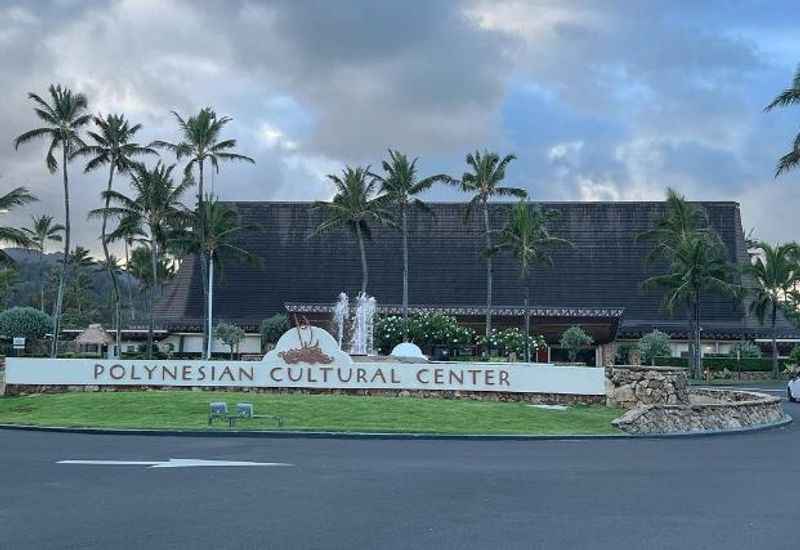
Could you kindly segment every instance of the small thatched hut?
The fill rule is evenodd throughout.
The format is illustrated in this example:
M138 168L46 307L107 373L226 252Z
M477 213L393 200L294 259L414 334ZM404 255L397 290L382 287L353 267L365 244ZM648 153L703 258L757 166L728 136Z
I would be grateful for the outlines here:
M75 338L76 352L90 354L95 353L99 356L103 356L109 347L113 342L112 336L105 331L101 324L91 324Z

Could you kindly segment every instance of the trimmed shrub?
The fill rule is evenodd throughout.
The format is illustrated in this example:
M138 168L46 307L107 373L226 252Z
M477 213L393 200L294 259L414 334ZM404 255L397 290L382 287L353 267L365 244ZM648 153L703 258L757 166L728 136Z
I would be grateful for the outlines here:
M739 371L744 372L771 372L772 368L771 359L765 358L743 358L738 362L736 358L722 357L709 357L703 356L703 367L713 371L720 371L727 370L735 372ZM666 357L656 357L655 362L656 366L668 366L688 368L688 358ZM791 360L783 359L779 359L779 365L785 367Z
M579 326L575 325L565 330L560 339L560 344L563 349L567 350L570 360L570 361L574 362L580 350L590 345L594 342L592 337Z
M762 353L761 349L758 345L751 341L743 341L735 343L728 355L730 358L736 358L740 354L742 358L762 358Z
M44 337L47 333L53 330L53 322L51 317L47 314L37 309L30 307L15 307L0 313L0 334L9 338L18 337L24 337L28 339L35 339Z
M643 364L654 364L655 357L668 357L671 355L670 340L669 336L665 333L658 330L655 330L645 335L639 340L638 347L641 354L641 360Z
M276 314L264 320L263 320L260 327L262 352L263 352L268 344L274 346L282 335L291 328L290 327L287 314Z

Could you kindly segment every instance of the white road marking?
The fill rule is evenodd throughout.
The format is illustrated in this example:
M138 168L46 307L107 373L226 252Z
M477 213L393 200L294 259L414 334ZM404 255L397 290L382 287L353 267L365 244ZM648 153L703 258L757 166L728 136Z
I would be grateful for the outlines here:
M239 467L262 466L293 466L293 464L274 462L260 462L238 461L216 460L192 459L175 459L171 458L166 461L136 461L114 460L65 460L57 461L58 464L101 465L110 465L114 466L118 465L147 466L150 468L173 468L196 467Z

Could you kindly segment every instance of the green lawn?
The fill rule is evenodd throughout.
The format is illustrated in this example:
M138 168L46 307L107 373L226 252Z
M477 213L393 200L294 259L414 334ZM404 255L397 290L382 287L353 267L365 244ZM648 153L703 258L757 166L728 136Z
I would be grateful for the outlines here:
M504 403L458 400L287 394L282 395L226 392L153 391L145 392L71 393L0 398L0 423L44 426L172 429L207 429L207 414L209 401L226 401L232 411L238 401L252 402L256 414L284 416L283 430L444 433L457 434L606 434L619 433L609 423L623 411L599 406L575 406L563 411L541 409L520 403ZM275 421L266 419L239 421L238 428L255 430L276 429ZM214 429L227 430L227 423L216 422Z

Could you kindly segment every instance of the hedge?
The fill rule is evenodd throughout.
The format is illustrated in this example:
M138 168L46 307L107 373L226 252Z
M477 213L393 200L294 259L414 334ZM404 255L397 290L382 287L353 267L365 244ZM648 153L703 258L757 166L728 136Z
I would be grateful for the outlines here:
M743 358L737 362L737 358L723 357L704 357L702 363L704 368L714 371L722 371L726 369L734 372L738 371L745 372L772 372L772 362L770 358ZM664 357L656 357L655 362L656 366L668 366L688 368L688 358ZM779 359L779 369L783 370L791 361L784 359Z

